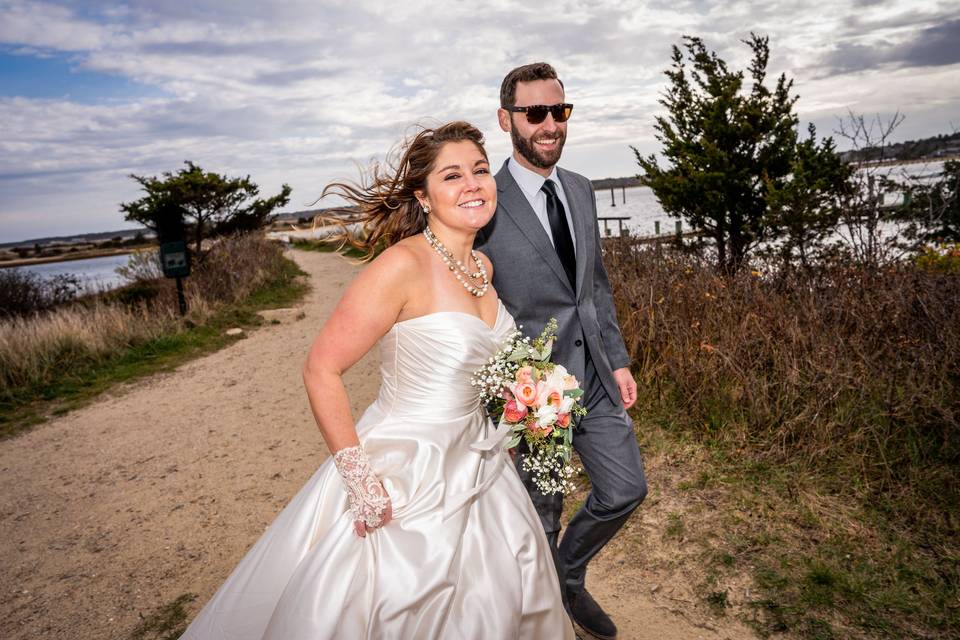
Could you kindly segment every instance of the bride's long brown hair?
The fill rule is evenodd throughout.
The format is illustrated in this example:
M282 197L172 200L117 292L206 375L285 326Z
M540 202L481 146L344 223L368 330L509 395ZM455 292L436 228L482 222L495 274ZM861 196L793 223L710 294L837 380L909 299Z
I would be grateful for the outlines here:
M327 211L322 220L340 226L340 231L331 236L331 241L339 241L342 249L349 245L367 261L392 244L423 231L427 223L427 216L415 195L417 191L426 192L426 180L443 145L449 142L472 141L487 159L482 132L465 121L454 121L435 128L424 128L389 153L384 163L374 161L366 172L362 172L360 183L332 182L324 188L320 199L330 194L339 195L353 205ZM360 234L350 231L343 217L350 217L350 225L360 225Z

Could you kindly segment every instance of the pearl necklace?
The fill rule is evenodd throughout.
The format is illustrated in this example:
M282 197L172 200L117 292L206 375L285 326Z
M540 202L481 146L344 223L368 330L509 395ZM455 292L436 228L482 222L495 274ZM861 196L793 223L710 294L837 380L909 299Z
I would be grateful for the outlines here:
M448 268L469 293L476 297L482 297L488 290L489 282L486 270L483 262L475 251L471 250L471 256L478 270L472 274L463 263L454 257L433 233L428 226L424 228L423 233L431 247L436 251ZM481 280L482 284L478 287L472 284L468 279ZM463 275L467 276L466 280Z

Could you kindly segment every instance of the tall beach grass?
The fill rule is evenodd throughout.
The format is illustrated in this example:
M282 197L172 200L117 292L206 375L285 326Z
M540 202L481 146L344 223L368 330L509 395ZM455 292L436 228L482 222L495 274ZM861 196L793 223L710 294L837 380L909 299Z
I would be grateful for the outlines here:
M695 450L685 501L692 505L701 497L710 507L685 522L686 541L701 535L693 564L711 565L711 558L724 558L711 569L715 576L744 571L752 576L756 626L762 635L785 631L797 637L960 637L960 409L960 279L957 274L907 263L872 270L838 262L809 270L786 269L759 263L735 277L720 277L704 258L664 247L615 240L605 243L605 255L621 324L641 390L636 413L641 438L683 451ZM728 597L714 585L703 587L710 605Z
M78 390L87 389L81 396L96 392L111 382L140 375L151 370L150 362L175 361L186 352L223 342L222 329L231 323L256 324L253 314L244 306L249 301L270 305L271 299L256 300L256 294L270 287L282 291L281 298L292 299L302 294L306 285L294 283L299 269L284 256L280 247L257 234L246 234L220 239L194 268L184 283L189 312L184 318L179 315L175 282L161 278L154 253L145 253L133 258L126 274L132 281L129 286L31 315L0 320L0 433L13 433L30 422L44 417L42 409L37 415L26 415L32 405L77 395Z

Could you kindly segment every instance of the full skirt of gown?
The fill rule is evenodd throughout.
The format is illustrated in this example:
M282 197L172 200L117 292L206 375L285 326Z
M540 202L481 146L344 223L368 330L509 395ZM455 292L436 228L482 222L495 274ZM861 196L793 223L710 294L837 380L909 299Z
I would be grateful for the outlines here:
M393 521L360 539L354 532L345 489L331 458L324 462L253 546L181 637L188 640L432 639L571 639L574 635L560 598L558 579L542 526L528 495L505 451L497 443L492 422L483 414L470 379L516 325L501 303L493 329L476 316L459 312L438 312L396 323L380 342L382 386L378 397L357 422L357 432L374 469L392 499Z

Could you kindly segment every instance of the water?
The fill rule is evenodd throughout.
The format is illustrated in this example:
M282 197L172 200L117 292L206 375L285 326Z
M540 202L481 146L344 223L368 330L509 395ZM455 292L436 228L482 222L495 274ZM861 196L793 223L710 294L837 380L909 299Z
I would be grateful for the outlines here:
M611 206L611 193L609 188L595 191L598 217L628 217L624 224L634 236L650 236L655 234L655 222L660 221L660 232L663 236L676 234L676 225L679 220L666 214L660 205L653 192L649 187L632 187L625 190L626 202L624 202L624 192L619 188L613 188L615 206ZM911 183L928 184L937 179L943 168L943 161L928 161L915 163L874 167L863 169L877 176L885 176L903 183ZM890 204L902 203L902 195L898 193L885 194L885 203ZM619 223L612 220L607 223L612 235L618 235ZM681 230L685 233L691 230L683 221ZM604 234L603 222L600 222L600 233Z
M93 292L106 290L118 287L126 282L115 272L116 267L128 265L129 255L111 255L102 257L27 265L18 268L46 279L59 275L73 275L79 278L85 292Z
M626 217L630 219L624 221L624 225L632 235L647 236L655 234L655 222L660 221L660 234L671 235L675 233L677 219L666 214L660 205L653 192L649 187L633 187L625 189L625 203L624 201L624 189L614 188L614 198L615 206L611 206L610 189L597 190L595 194L598 217ZM608 225L612 235L618 235L619 222L609 220ZM600 233L604 234L603 221L600 222ZM685 224L682 231L689 231Z

